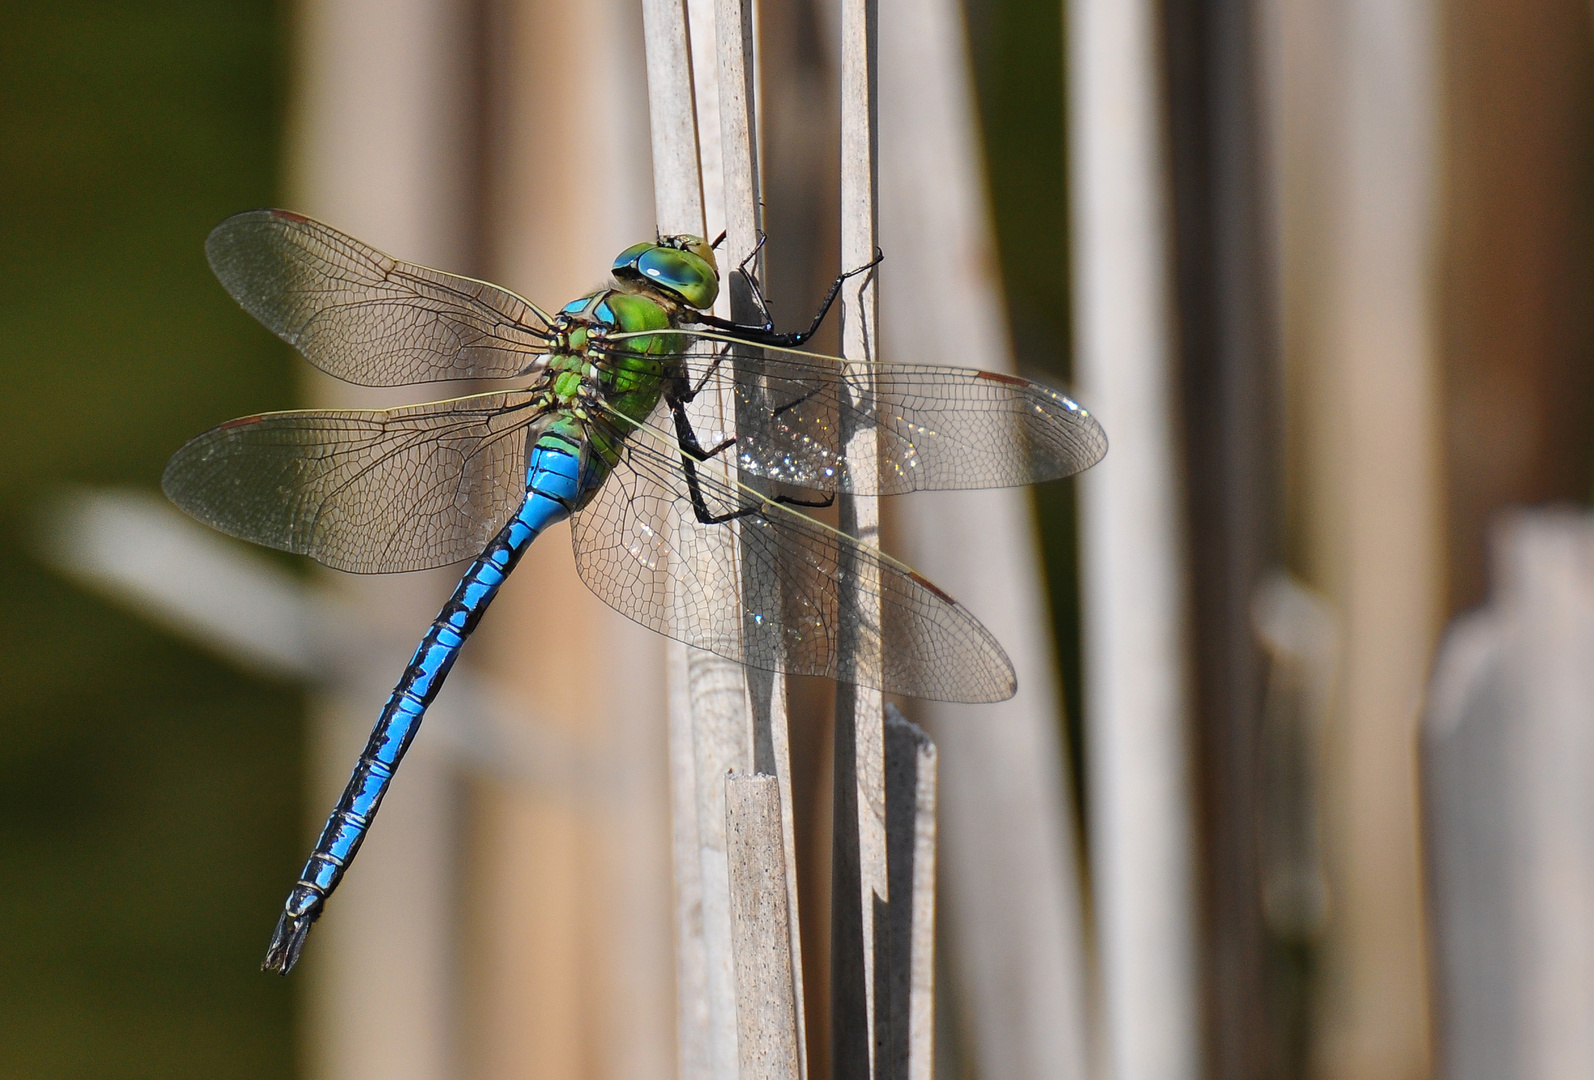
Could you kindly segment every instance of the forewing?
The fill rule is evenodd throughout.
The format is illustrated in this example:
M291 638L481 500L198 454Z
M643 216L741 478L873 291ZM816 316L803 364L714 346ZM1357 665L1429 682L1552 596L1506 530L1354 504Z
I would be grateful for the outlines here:
M539 310L516 294L491 284L396 260L322 223L282 210L257 210L234 215L212 230L205 247L211 267L228 292L264 325L300 351L316 367L344 381L368 386L393 386L448 380L509 378L523 373L548 344L547 325Z
M982 702L1004 700L1015 691L1013 668L998 642L967 610L908 568L800 513L740 488L717 460L695 466L706 510L716 516L747 508L755 511L731 523L705 524L697 519L679 453L647 429L626 443L620 462L592 502L575 515L572 526L577 566L584 582L610 606L650 629L693 646L763 670L823 676L904 695L951 701ZM862 608L881 612L875 621L845 615L838 582L860 582L867 596ZM741 540L741 557L760 567L746 579L764 583L762 593L743 593L742 576L724 533L733 528Z
M874 364L868 370L872 383L836 358L793 350L699 339L686 352L686 376L706 393L733 386L738 402L738 456L745 473L814 490L886 495L922 490L970 489L1025 485L1074 474L1095 464L1106 453L1106 437L1097 421L1079 404L1060 392L1026 379L967 368L910 364ZM879 433L879 470L856 467L844 453L847 432L872 429Z
M387 411L285 411L232 421L191 440L173 456L163 476L163 489L177 506L222 532L268 546L307 555L333 568L360 573L399 572L443 565L476 555L521 504L530 436L543 416L528 392L485 394Z

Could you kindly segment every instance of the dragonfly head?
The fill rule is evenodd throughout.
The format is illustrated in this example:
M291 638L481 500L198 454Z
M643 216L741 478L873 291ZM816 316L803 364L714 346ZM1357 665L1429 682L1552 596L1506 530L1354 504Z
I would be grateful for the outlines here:
M623 251L615 260L612 271L616 279L627 284L643 284L659 290L699 311L711 308L719 290L719 277L713 250L702 238L688 235L661 236L657 242L637 244Z

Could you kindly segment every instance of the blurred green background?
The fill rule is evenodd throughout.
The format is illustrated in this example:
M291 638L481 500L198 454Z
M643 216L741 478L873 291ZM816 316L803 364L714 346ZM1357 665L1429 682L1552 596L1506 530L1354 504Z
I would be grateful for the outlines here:
M0 28L0 448L0 600L9 637L0 661L0 1073L26 1078L270 1078L294 1073L289 985L256 969L299 845L302 697L295 688L251 680L55 576L29 553L30 514L40 498L70 482L156 487L166 457L188 437L227 417L289 404L293 382L289 356L244 319L209 274L201 248L208 229L232 210L272 203L282 86L282 31L275 5L263 0L6 3Z

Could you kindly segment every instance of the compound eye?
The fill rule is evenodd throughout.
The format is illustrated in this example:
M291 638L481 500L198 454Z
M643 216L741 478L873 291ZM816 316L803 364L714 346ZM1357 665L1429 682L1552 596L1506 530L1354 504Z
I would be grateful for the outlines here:
M619 254L614 261L612 268L614 272L618 273L631 269L636 260L644 253L656 245L644 242L631 246Z
M663 246L651 246L634 260L636 272L646 281L675 293L696 309L705 310L711 307L718 293L718 278L712 267L699 256L691 252Z

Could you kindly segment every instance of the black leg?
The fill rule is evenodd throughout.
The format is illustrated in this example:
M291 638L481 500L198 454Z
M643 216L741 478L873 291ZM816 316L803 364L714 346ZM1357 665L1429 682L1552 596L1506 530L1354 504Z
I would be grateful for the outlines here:
M683 453L682 465L695 515L701 524L719 524L764 512L762 503L717 515L712 514L707 507L696 471L696 462L688 455ZM806 501L780 495L767 501L777 505L807 508L826 508L834 504L835 495L831 494L822 500Z
M743 508L720 515L714 515L709 511L702 493L696 470L696 463L688 454L682 453L682 465L695 515L700 523L714 525L736 520L760 512L762 507L758 505Z
M723 362L727 353L721 351L705 370L702 377L693 385L689 385L683 375L672 388L666 399L676 416L677 430L680 435L684 417L677 408L677 404L687 404L694 400ZM781 414L799 406L819 395L826 387L817 387L784 404L776 407L771 413L771 418L778 418ZM696 446L694 433L692 440Z
M803 508L827 508L833 505L835 501L835 493L829 493L822 499L810 501L788 496L773 496L770 501L779 505Z
M697 381L695 385L689 385L684 375L678 379L678 384L674 389L675 399L683 403L690 403L702 390L724 360L726 353L722 349L704 372L702 378Z
M703 449L687 414L685 408L685 380L681 379L666 392L666 401L674 419L683 473L687 483L691 502L698 521L703 524L721 524L759 511L757 506L744 508L721 515L714 515L708 510L695 465L721 453L736 442L735 438L726 439L709 452Z
M838 275L821 304L810 326L806 331L784 334L774 332L766 311L766 326L751 326L739 324L710 315L700 317L700 323L755 343L781 347L798 347L808 340L819 328L833 304L844 282L854 276L870 271L883 260L883 253L877 248L875 257L870 263Z
M686 413L685 402L691 400L672 393L666 395L666 401L675 423L678 445L683 454L701 462L719 454L736 443L735 437L727 438L711 450L704 451Z
M697 445L697 439L688 422L684 420L684 409L677 412L677 429L681 452L681 464L695 516L700 523L713 525L724 523L757 513L762 509L759 505L745 507L719 515L712 514L708 508L702 492L696 465L711 455L705 455ZM718 448L717 453L735 440L729 440ZM684 423L686 438L680 435Z
M737 268L738 272L748 284L755 302L763 319L761 330L766 333L774 333L773 320L768 307L767 300L762 290L761 284L748 268L752 264L767 241L767 234L759 230L755 248Z
M686 475L686 488L692 499L692 511L703 525L719 525L762 512L763 503L720 514L710 513L697 472L698 464L723 453L737 444L734 438L726 439L711 450L704 450L690 417L686 415L686 405L704 386L700 383L694 388L688 388L685 377L677 377L665 391L664 400L675 420L675 441L681 452L681 471ZM819 511L835 504L836 497L833 491L822 499L799 499L789 495L777 495L767 500L778 506L798 506ZM774 411L777 416L782 410L796 407L818 393L817 389ZM717 357L709 371L720 365Z
M720 515L713 515L706 505L696 467L700 463L718 455L736 443L734 438L726 439L711 450L703 449L686 413L683 402L672 393L665 398L675 420L678 445L681 453L681 461L695 515L701 524L720 524L762 512L762 504L746 507ZM831 493L822 499L809 501L787 496L774 496L767 501L779 505L807 508L827 508L834 504L835 494Z
M825 387L819 386L791 401L775 408L771 414L772 419L778 417L783 413L801 405L817 396Z

